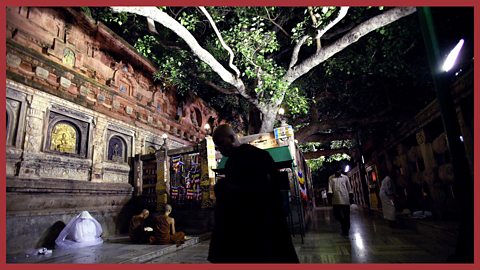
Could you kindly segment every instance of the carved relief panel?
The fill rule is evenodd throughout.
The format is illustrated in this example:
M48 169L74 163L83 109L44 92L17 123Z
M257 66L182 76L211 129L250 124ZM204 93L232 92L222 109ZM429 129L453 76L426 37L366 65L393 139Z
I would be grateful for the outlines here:
M26 105L25 101L27 96L24 94L9 88L7 88L6 107L6 145L8 146L21 147L22 142L25 119Z

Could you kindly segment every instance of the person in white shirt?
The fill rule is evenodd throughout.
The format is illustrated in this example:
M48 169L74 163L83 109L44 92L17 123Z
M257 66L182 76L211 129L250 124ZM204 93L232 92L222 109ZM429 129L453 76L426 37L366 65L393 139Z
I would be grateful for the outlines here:
M350 205L353 200L353 192L350 184L349 179L346 175L341 174L341 170L337 170L334 175L329 177L328 191L329 199L332 204L334 217L340 222L341 226L342 236L348 236L350 227Z

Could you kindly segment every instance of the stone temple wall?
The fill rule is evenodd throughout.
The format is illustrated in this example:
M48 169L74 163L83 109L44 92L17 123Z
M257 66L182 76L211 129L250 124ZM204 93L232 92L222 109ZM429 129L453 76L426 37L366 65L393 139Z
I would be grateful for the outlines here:
M51 245L54 234L74 216L84 210L88 210L102 225L105 236L125 233L127 220L134 210L132 161L135 155L148 153L159 149L163 143L162 134L168 134L167 146L171 149L196 144L207 135L202 127L210 117L216 118L217 114L200 99L192 98L181 103L176 101L174 89L163 89L151 78L156 67L135 52L133 48L103 25L84 16L75 9L67 8L42 8L8 7L7 12L7 78L6 101L7 143L6 147L7 253L35 247Z

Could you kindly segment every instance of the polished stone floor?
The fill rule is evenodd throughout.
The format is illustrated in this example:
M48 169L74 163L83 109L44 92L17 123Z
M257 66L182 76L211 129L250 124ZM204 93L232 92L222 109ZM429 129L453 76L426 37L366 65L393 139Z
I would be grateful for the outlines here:
M331 263L444 263L454 249L456 226L447 227L437 222L423 222L421 227L418 220L406 220L401 228L390 228L387 222L378 215L358 209L352 208L351 215L351 227L349 237L340 235L340 227L333 217L331 207L322 207L311 211L305 237L303 243L299 234L293 238L296 250L301 262L306 264ZM174 246L136 245L125 242L116 242L106 241L102 246L79 249L75 251L55 251L49 255L36 255L27 257L23 254L7 254L7 263L113 263L186 264L199 264L208 263L207 256L209 240L200 241L204 238L193 237L186 244L179 247Z
M299 235L294 236L294 243L301 263L443 263L454 250L454 241L449 241L444 237L437 237L436 233L426 225L428 234L419 229L411 230L412 226L405 225L398 228L390 228L387 222L376 215L366 213L361 210L351 209L351 227L349 236L345 237L340 234L340 225L334 220L330 206L313 210L310 216L310 221L303 244ZM152 260L147 263L207 263L208 241L204 241L196 245ZM411 220L405 222L418 222Z

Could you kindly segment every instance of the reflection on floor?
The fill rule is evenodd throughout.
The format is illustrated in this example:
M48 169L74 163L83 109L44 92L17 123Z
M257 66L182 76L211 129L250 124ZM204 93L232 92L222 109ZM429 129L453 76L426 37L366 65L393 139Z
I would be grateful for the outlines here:
M370 215L361 210L351 209L351 227L349 237L343 237L340 233L340 226L333 218L331 207L324 207L313 210L310 222L302 245L299 234L294 237L295 246L301 263L443 263L454 250L453 243L440 240L444 237L436 237L433 233L425 234L403 228L390 228L387 222L375 215ZM208 251L208 240L194 246L154 259L147 263L208 263L206 259Z

